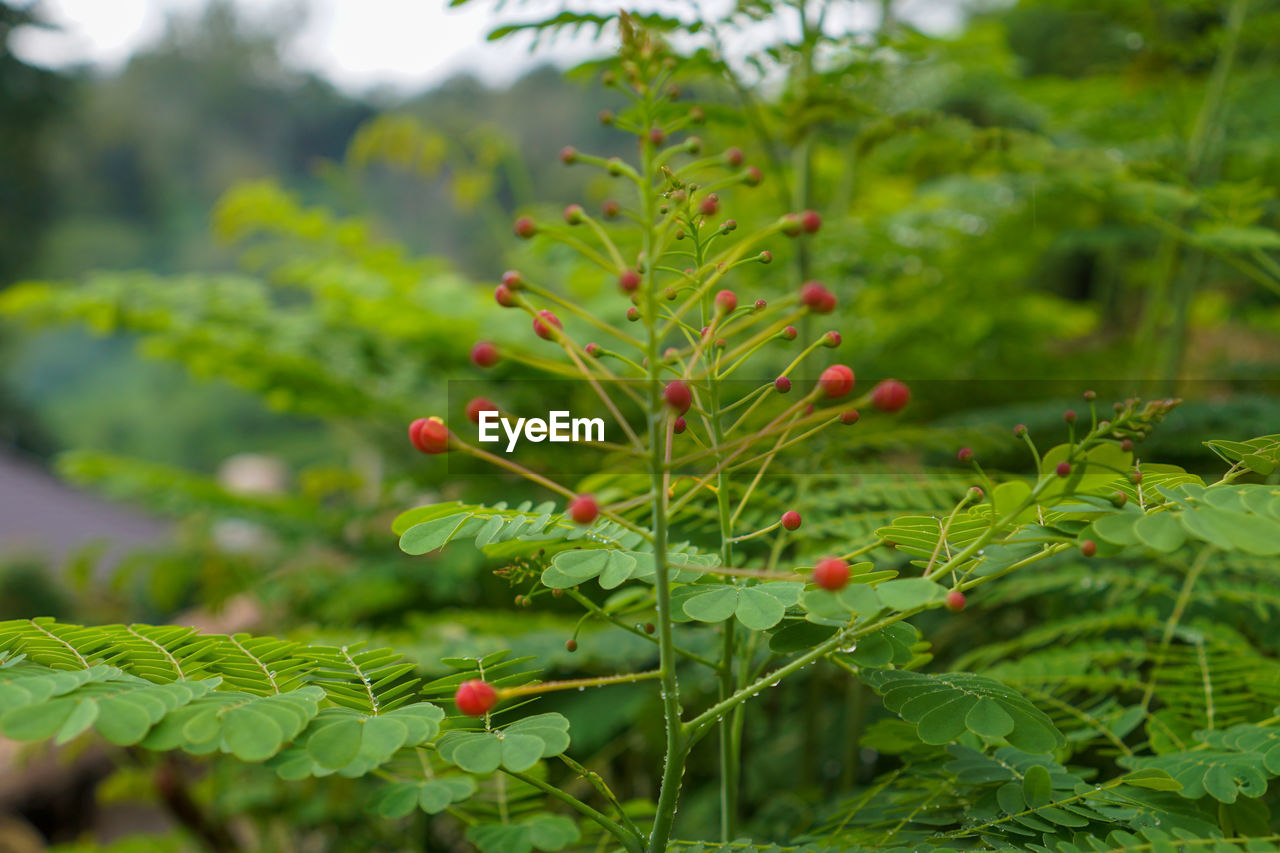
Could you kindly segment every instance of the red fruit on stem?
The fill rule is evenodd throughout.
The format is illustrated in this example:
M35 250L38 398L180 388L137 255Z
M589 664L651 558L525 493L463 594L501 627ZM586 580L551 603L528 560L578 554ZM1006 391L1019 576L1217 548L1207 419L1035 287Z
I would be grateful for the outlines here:
M818 384L827 398L836 398L844 396L851 392L855 384L855 377L853 371L847 365L837 364L827 368L821 373Z
M837 304L836 296L821 283L816 281L809 281L804 284L800 291L800 301L814 313L821 314L827 314L834 310Z
M409 435L411 442L420 452L433 455L448 451L449 435L448 429L441 418L433 416L428 418L421 418L412 422L409 429Z
M846 410L839 415L842 424L849 425L856 424L860 418L860 413L856 410Z
M757 257L757 260L761 263L766 265L772 262L773 257L772 253L767 250L763 250Z
M792 384L790 379L785 376L781 376L775 379L774 386L776 391L783 394L787 393L791 390Z
M715 298L715 305L718 312L722 314L728 314L735 310L738 304L738 300L736 295L733 291L725 289L718 292Z
M560 152L560 158L562 162L567 165L572 164L577 160L578 152L573 146L564 146Z
M570 516L576 524L589 525L599 516L599 505L592 494L582 494L577 496L569 503L568 510Z
M838 591L847 585L849 577L849 569L846 562L837 558L824 558L818 562L813 572L812 580L819 586L830 591Z
M678 435L686 431L688 425L684 417L678 417L674 420L673 427L673 433Z
M589 342L584 348L584 350L588 356L595 357L599 357L602 348L595 342Z
M972 461L974 454L971 448L963 447L958 451L957 455L958 461L966 463Z
M549 341L554 339L553 327L558 330L562 329L562 323L555 314L548 310L539 310L536 318L533 321L533 330L539 337Z
M494 295L495 301L502 307L514 307L517 305L514 293L506 284L500 284L495 288Z
M735 168L740 167L744 159L742 151L736 147L732 147L725 151L725 161L730 167Z
M817 233L820 229L822 224L822 220L820 216L816 211L810 210L805 210L800 215L800 223L802 228L805 233L812 234Z
M626 315L627 320L633 322L639 320L641 315L637 307L633 307L627 308Z
M755 311L760 311L765 309L767 307L767 303L765 299L757 299L754 304Z
M781 524L784 529L788 531L793 531L799 528L803 522L801 516L796 510L790 510L781 515Z
M1127 438L1122 441L1120 446L1122 451L1127 453L1132 451L1134 447L1134 442L1130 439Z
M479 341L473 347L470 353L470 359L477 366L483 368L491 367L500 360L500 355L498 349L493 343L486 341Z
M515 221L513 228L515 235L523 239L528 239L534 236L538 230L536 225L532 219L528 217L521 217Z
M945 605L948 610L954 613L958 613L964 609L966 605L966 598L963 593L957 590L952 590L947 593L945 600Z
M877 384L872 393L872 403L878 410L888 413L895 413L905 408L911 398L911 392L907 385L896 379L886 379Z
M578 644L576 640L571 639L565 642L565 647L566 651L571 653L576 652L578 648Z
M830 348L836 348L842 343L842 337L838 331L832 330L826 332L823 339L823 344Z
M1066 461L1058 463L1055 470L1058 477L1067 477L1071 472L1071 467L1070 463Z
M1077 420L1077 415L1075 411L1071 410L1064 411L1063 417L1064 421L1069 424L1074 424Z
M620 275L618 279L619 287L625 292L630 293L635 291L641 285L641 277L638 271L631 269L626 269Z
M460 712L466 715L476 717L483 716L493 708L497 701L497 691L485 681L478 679L473 679L464 682L459 686L455 694L455 703Z
M621 206L618 201L610 199L603 202L602 207L602 214L605 219L613 220L621 213Z
M747 185L753 187L759 185L763 178L761 170L757 167L753 165L746 168L743 177L743 182Z
M563 215L567 224L572 225L580 225L584 220L585 216L585 212L581 205L577 204L571 204L565 208Z
M666 403L679 415L686 414L692 403L692 392L689 386L681 380L674 380L665 387L663 394Z
M719 200L717 195L713 193L706 196L701 202L699 206L700 212L706 216L712 216L717 213L719 205Z
M1019 424L1014 427L1013 432L1014 436L1020 438L1027 434L1027 426L1023 424Z
M796 339L798 333L795 327L788 324L780 334L783 339L790 341Z
M468 402L465 410L467 418L474 423L479 423L481 413L487 411L497 412L498 408L495 404L483 397L477 397Z
M658 127L652 127L648 134L648 138L651 143L656 146L662 145L666 139L664 131Z
M524 286L525 282L521 273L514 270L507 270L501 277L500 282L512 290L518 290Z
M1080 545L1080 551L1083 556L1088 557L1093 557L1097 552L1097 544L1092 540L1083 540Z

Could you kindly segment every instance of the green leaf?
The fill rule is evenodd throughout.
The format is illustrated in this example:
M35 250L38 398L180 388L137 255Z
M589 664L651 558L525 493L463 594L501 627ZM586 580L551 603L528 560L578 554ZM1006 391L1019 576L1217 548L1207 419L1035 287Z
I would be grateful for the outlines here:
M943 601L948 591L943 586L925 578L907 578L884 581L874 589L881 603L890 608L901 612L915 609L926 605Z
M735 587L726 585L717 587L691 597L684 602L683 610L686 615L695 620L710 623L720 622L735 614L739 598L739 590Z
M527 734L513 733L508 731L501 734L501 764L509 770L520 772L528 769L537 763L542 756L544 748L544 742L538 737Z
M1037 809L1047 805L1052 801L1052 781L1048 769L1042 765L1034 765L1026 771L1023 779L1022 794L1028 806Z
M1122 778L1123 783L1127 785L1157 791L1179 791L1183 786L1165 771L1155 767L1147 767L1130 772Z
M464 733L459 737L458 742L452 753L451 760L465 771L482 775L494 772L502 762L502 744L495 735L486 733Z
M482 853L529 853L533 850L532 831L527 825L515 824L510 825L498 824L479 824L469 828L466 833L466 839L476 845Z
M402 551L411 555L423 555L444 547L470 517L466 514L459 514L434 519L411 526L401 537L399 544Z
M997 701L988 697L983 697L970 709L965 718L965 725L971 731L984 737L991 738L998 738L1003 737L1013 730L1014 722Z
M274 755L280 748L284 739L284 733L274 719L250 706L233 709L223 717L222 732L228 751L239 759L246 761L262 761Z
M523 822L529 827L532 843L537 849L553 853L579 841L582 835L573 820L562 815L540 814L527 819Z
M785 617L786 608L782 601L757 587L745 587L740 590L734 615L746 628L756 631L764 631L777 625ZM699 599L691 599L685 606L686 613L689 613L689 606ZM719 621L717 620L700 620L704 621Z
M307 751L320 767L336 771L355 758L360 749L362 737L362 726L356 717L344 717L318 728L307 741Z
M1182 547L1186 539L1184 529L1170 512L1157 512L1140 518L1133 523L1132 530L1137 539L1154 550L1170 554Z

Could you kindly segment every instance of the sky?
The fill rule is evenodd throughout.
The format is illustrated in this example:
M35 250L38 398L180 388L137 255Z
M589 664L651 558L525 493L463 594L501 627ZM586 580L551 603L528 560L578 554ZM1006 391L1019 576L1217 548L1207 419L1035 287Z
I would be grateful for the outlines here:
M313 70L354 95L377 89L408 93L427 88L465 70L494 86L509 83L533 66L550 60L569 65L602 51L584 38L560 43L531 55L529 38L490 43L484 35L496 25L530 15L549 4L488 0L472 0L459 8L446 8L446 0L233 0L250 21L282 16L302 19L301 29L286 53L292 64ZM88 64L108 71L124 63L131 54L159 37L169 14L197 14L208 0L26 0L57 30L24 29L15 34L13 48L20 58L33 64L56 67ZM898 0L925 29L945 29L952 21L957 0ZM860 28L873 26L876 2L832 3L834 25ZM668 12L690 8L688 0L649 0L644 5ZM724 5L728 0L701 0L705 9ZM575 8L601 8L600 4L576 3Z
M458 9L446 9L443 0L234 0L249 20L303 15L302 28L288 55L293 64L317 71L343 89L354 93L380 87L410 92L439 82L460 71L467 70L496 85L510 81L532 66L548 59L579 60L591 54L591 46L582 42L531 57L527 45L486 43L484 36L497 23L493 0L475 0ZM197 14L207 0L37 0L33 4L45 21L58 26L58 31L22 30L15 39L14 52L30 63L55 67L88 64L106 69L115 68L162 33L167 16L174 13Z

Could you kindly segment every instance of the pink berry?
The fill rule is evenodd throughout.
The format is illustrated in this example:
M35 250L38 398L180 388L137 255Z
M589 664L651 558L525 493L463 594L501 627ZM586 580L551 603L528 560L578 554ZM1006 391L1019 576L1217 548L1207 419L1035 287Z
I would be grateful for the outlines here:
M886 379L877 384L872 394L872 403L878 410L888 413L895 413L903 409L909 402L911 398L911 392L907 385L895 379Z
M599 507L595 498L589 494L582 494L575 497L568 506L568 512L574 522L580 525L589 525L599 516Z
M855 377L853 372L847 365L837 364L825 369L820 376L818 384L827 398L837 398L846 395L852 391L855 383Z
M577 160L578 154L577 150L571 146L564 146L560 152L560 158L562 162L567 165L572 164Z
M791 390L792 386L791 380L785 376L779 376L774 383L775 390L779 393L785 394Z
M577 204L571 204L565 208L563 216L567 224L572 225L577 225L583 223L585 216L585 212L581 205Z
M800 292L800 300L811 312L819 314L827 314L834 310L837 304L836 296L822 284L816 281L809 281L802 286Z
M794 510L790 510L783 513L781 517L781 524L784 529L788 531L793 531L799 528L803 522L800 513Z
M692 392L689 386L681 380L674 380L665 387L663 394L667 404L680 415L685 414L692 405Z
M562 329L562 323L554 313L545 309L539 311L536 318L533 321L533 330L539 337L551 341L554 337L553 327L558 330Z
M1071 472L1071 467L1070 463L1066 461L1062 461L1056 465L1056 474L1060 477L1067 477Z
M500 355L498 349L493 343L486 341L480 341L475 344L470 353L470 359L477 366L483 368L491 367L500 360Z
M795 327L788 324L780 334L783 339L790 341L796 339L798 333Z
M748 186L756 186L760 184L763 178L761 170L757 167L753 165L746 168L743 177L743 182Z
M963 447L958 451L957 455L958 461L966 463L971 461L974 457L974 453L971 448Z
M584 350L588 356L595 357L599 357L602 348L596 342L589 342L584 348Z
M449 432L442 419L433 416L428 418L421 418L412 422L409 429L409 435L411 442L420 452L433 455L446 452L448 448Z
M455 694L455 703L459 711L466 715L476 717L484 716L497 703L497 691L485 681L478 679L473 679L464 682L459 686Z
M477 397L468 402L465 410L467 418L474 423L479 423L481 413L487 411L498 412L498 407L486 398L481 397Z
M947 593L945 600L945 605L948 610L954 613L958 613L965 608L967 601L965 595L958 590L952 590Z
M631 269L626 269L620 275L618 279L619 287L625 292L630 293L635 291L641 285L641 277L638 271Z
M718 312L722 314L728 314L732 312L737 308L738 302L736 294L733 291L725 289L718 292L715 298L715 305Z
M838 591L847 585L850 573L846 562L837 558L824 558L818 562L813 572L812 579L818 586L831 591Z
M765 299L761 298L756 300L754 304L755 311L760 311L765 309L767 307L767 303Z

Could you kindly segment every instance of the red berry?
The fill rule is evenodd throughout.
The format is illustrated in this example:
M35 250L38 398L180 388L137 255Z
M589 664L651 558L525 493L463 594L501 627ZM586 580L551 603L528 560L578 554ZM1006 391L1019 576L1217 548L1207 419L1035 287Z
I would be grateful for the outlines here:
M1013 432L1015 437L1021 438L1027 434L1027 426L1023 424L1019 424L1014 427Z
M911 392L907 385L895 379L886 379L877 384L872 393L872 403L878 410L888 413L894 413L904 409L911 399Z
M970 486L969 491L975 500L980 501L985 497L985 492L980 486Z
M522 217L516 220L513 230L516 235L523 239L528 239L534 236L537 232L537 226L531 218L527 217Z
M757 257L757 260L761 263L766 265L771 263L773 258L772 253L764 249Z
M500 355L498 349L493 343L486 341L480 341L475 344L470 353L470 359L477 366L483 368L491 367L500 360Z
M767 307L767 303L765 299L757 299L754 304L755 311L760 311L765 309Z
M785 376L781 376L775 379L774 385L776 392L784 394L790 392L792 385L791 380Z
M655 146L662 145L665 140L665 133L660 127L654 127L649 130L648 137L649 141Z
M628 308L625 315L628 321L636 321L640 319L640 313L637 307L632 307Z
M793 531L799 528L802 522L801 516L796 510L790 510L781 515L781 524L783 528L789 531Z
M743 161L743 153L738 147L731 147L724 153L725 161L730 167L735 168L740 167Z
M565 642L565 650L571 653L578 651L578 644L575 640L571 639Z
M621 206L618 201L610 199L603 202L602 207L602 214L605 219L613 220L621 213Z
M494 295L495 300L501 307L514 307L517 305L513 291L506 284L500 284L495 288Z
M1077 420L1077 415L1075 411L1071 410L1064 411L1063 417L1064 421L1069 424L1074 424Z
M952 590L947 593L945 600L945 605L948 610L954 613L958 613L964 609L966 605L966 598L964 594L958 590Z
M733 291L725 289L718 292L715 298L715 305L718 312L722 314L726 314L730 313L736 309L738 302L736 294Z
M565 165L572 164L577 160L578 153L576 149L571 146L566 146L560 150L560 159Z
M680 415L686 414L692 403L692 392L689 386L681 380L674 380L665 387L663 394L667 404Z
M834 310L837 304L836 297L822 283L815 281L809 281L804 284L800 291L800 300L811 312L819 314L827 314Z
M1097 544L1092 540L1083 540L1080 545L1080 551L1083 556L1088 557L1093 557L1097 552Z
M487 411L497 412L498 408L495 404L483 397L477 397L468 402L466 409L466 417L474 423L479 423L481 413Z
M813 572L812 580L819 586L830 591L838 591L847 585L849 577L849 569L846 562L837 558L824 558L818 562Z
M631 269L626 269L620 275L618 281L619 287L625 292L633 292L641 285L641 277L638 271Z
M1122 441L1120 446L1122 451L1127 453L1132 451L1134 447L1134 442L1130 439L1127 438Z
M826 332L823 339L823 344L830 348L836 348L842 343L842 337L838 331L832 330Z
M706 196L701 202L699 206L700 212L706 216L714 216L718 210L719 204L718 196L713 193Z
M584 350L588 356L595 357L599 357L602 348L595 342L589 342L584 348Z
M860 418L860 413L856 410L846 410L839 416L842 424L849 425L856 424Z
M522 274L514 270L507 270L502 276L500 280L502 284L506 286L513 291L521 289L525 283Z
M533 321L533 330L539 337L549 341L554 339L553 327L558 330L562 329L562 323L555 314L548 310L539 310L536 318Z
M966 463L969 462L974 458L974 454L971 448L965 447L959 450L957 454L958 461Z
M591 494L580 494L569 503L568 510L569 515L577 524L584 525L591 524L599 514L599 508L596 499Z
M563 215L567 224L572 225L576 225L580 224L584 221L585 213L581 205L577 204L571 204L565 208Z
M820 216L816 211L810 210L806 210L800 214L800 223L802 228L805 233L812 234L816 233L821 229L822 220Z
M1133 471L1129 476L1130 482L1136 485L1141 483L1143 479L1142 473L1138 471Z
M448 451L449 433L443 421L438 417L434 417L416 419L409 427L409 435L411 442L420 452L433 455Z
M678 435L686 431L688 425L684 417L677 417L673 423L673 433Z
M492 686L480 679L473 679L464 682L459 686L455 694L455 703L460 712L466 715L476 717L483 716L494 707L497 701L497 692Z
M763 178L761 170L757 167L753 165L746 168L743 178L743 181L746 185L754 187L760 184Z
M796 339L798 333L795 327L788 324L780 334L783 339L790 341Z
M1060 477L1067 477L1071 472L1071 465L1066 460L1061 462L1056 465L1056 474Z
M824 394L830 398L836 398L846 395L852 391L855 383L855 377L853 371L845 365L837 364L825 369L821 374L818 383Z

